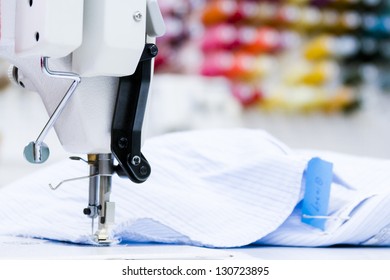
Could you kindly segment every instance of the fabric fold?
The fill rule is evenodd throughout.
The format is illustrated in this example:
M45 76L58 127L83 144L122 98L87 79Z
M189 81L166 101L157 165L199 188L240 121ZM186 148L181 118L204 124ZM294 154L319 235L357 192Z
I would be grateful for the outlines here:
M301 223L301 207L299 203L293 213L280 228L255 243L264 245L293 246L304 246L308 247L329 246L339 244L353 245L390 246L390 236L387 229L390 222L390 161L386 160L367 158L322 151L300 151L308 157L317 156L334 163L335 179L333 183L331 193L331 217L349 217L349 219L332 219L328 221L328 228L325 232Z
M152 166L152 175L146 183L137 185L114 176L111 200L116 202L116 222L112 234L123 244L135 242L155 242L224 248L244 246L249 244L295 246L325 246L341 244L390 246L390 161L356 157L320 151L295 152L267 133L259 130L236 129L232 130L197 131L167 134L146 141L143 152ZM90 244L91 220L83 215L82 210L87 206L88 184L87 180L68 183L54 192L47 185L64 179L85 176L89 167L78 162L64 161L43 169L0 190L0 235L24 236L83 244ZM316 157L333 163L334 171L330 195L329 218L324 232L301 222L302 212L302 200L305 189L305 173L309 160Z
M285 145L263 131L238 129L234 130L202 131L169 134L146 141L143 151L152 166L152 175L146 183L139 185L114 177L112 199L117 205L115 236L124 242L147 241L188 244L211 247L235 247L249 244L270 233L280 226L290 215L300 199L302 188L302 179L307 163L302 157L294 154ZM89 243L90 220L83 215L82 210L87 204L87 181L70 182L54 192L47 187L47 183L84 175L88 171L86 166L69 161L65 161L42 170L5 188L0 191L0 235L21 235L80 243Z

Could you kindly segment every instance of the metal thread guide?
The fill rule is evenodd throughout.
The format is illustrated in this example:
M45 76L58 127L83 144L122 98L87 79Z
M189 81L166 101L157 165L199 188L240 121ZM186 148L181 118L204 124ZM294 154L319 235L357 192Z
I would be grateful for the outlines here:
M53 113L43 129L40 134L35 141L31 142L25 147L24 151L24 155L27 161L34 164L40 164L45 162L49 157L50 151L47 145L43 142L46 137L48 133L55 124L61 114L65 108L73 94L76 90L81 81L80 76L74 73L68 72L52 71L49 67L48 63L49 59L48 57L41 57L41 68L44 73L48 76L54 78L72 80L73 82L64 96Z

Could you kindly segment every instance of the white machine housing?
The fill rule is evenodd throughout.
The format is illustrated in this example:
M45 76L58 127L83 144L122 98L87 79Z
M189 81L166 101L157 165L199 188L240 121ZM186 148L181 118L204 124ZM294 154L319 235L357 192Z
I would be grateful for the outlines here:
M137 66L145 45L146 27L146 0L133 0L129 1L117 0L84 0L85 9L84 16L84 33L82 46L73 53L73 71L87 77L100 76L125 76L133 74Z
M45 55L56 58L67 56L82 44L83 8L83 0L69 0L65 1L57 0L32 0L28 1L18 0L17 3L16 23L15 52L20 55L27 56L47 54Z
M155 37L163 35L166 29L156 0L30 0L17 0L16 11L15 52L18 58L32 57L47 57L59 59L50 59L50 66L52 70L74 72L81 76L82 80L80 85L62 113L55 126L56 132L65 150L71 153L84 154L95 154L110 153L111 125L117 92L119 77L126 76L133 74L137 66L146 43L151 43L155 41ZM42 83L36 87L49 114L52 114L71 82L47 77L41 74ZM39 31L39 41L35 35Z

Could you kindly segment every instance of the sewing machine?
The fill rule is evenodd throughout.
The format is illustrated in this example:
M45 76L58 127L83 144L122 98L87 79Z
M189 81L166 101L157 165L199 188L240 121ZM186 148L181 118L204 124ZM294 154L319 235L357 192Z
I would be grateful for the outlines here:
M26 146L24 153L25 159L34 164L44 163L48 159L50 152L44 140L50 129L54 127L61 143L67 152L75 154L87 154L87 160L75 156L70 159L85 161L89 166L89 176L65 180L58 185L50 187L54 190L70 180L89 179L89 201L83 213L92 220L92 235L95 242L101 244L109 244L113 241L110 235L110 227L115 221L115 203L109 200L112 187L111 177L115 174L140 184L149 178L151 167L141 151L141 134L147 100L153 69L153 58L159 53L154 39L164 34L165 28L157 0L16 0L1 0L2 40L13 37L12 49L5 48L5 58L15 65L10 69L10 78L20 86L37 90L41 97L50 116L49 120L37 138ZM95 233L94 222L98 218L97 230ZM42 82L38 84L33 79L38 79ZM66 90L60 92L57 88ZM55 81L56 87L51 85Z

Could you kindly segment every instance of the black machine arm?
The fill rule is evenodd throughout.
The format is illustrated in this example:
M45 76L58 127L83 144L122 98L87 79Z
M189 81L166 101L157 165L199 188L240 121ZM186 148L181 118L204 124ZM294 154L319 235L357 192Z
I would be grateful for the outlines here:
M147 102L152 72L152 59L158 54L158 47L154 44L146 44L139 63L135 72L133 75L120 78L118 92L112 126L111 137L111 148L112 152L119 164L116 168L118 175L122 177L127 177L135 183L141 183L147 180L151 172L151 168L147 160L141 152L141 138L142 128Z

